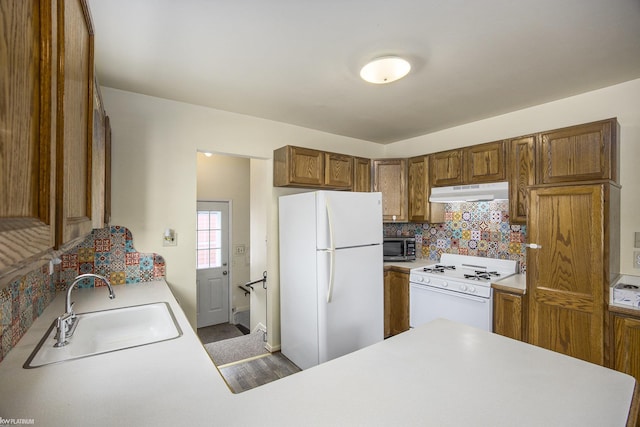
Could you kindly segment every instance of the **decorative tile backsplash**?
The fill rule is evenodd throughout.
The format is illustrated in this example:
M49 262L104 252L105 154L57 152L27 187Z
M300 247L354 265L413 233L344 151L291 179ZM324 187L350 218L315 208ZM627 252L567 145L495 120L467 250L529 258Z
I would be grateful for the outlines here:
M526 239L526 225L509 225L508 201L493 201L489 202L449 203L445 204L445 222L438 224L416 224L412 223L384 224L384 232L386 236L415 236L418 255L423 259L438 261L442 253L449 253L503 259L509 259L519 261L521 271L526 271L525 245Z
M165 261L160 255L139 253L133 248L133 239L130 231L124 227L112 226L101 229L96 229L80 244L60 256L61 262L54 267L54 275L49 275L48 265L38 268L9 284L7 288L0 290L0 361L2 361L11 348L13 348L28 329L55 297L57 292L64 291L77 275L87 273L94 273L107 277L112 285L153 281L165 276ZM103 282L85 279L78 283L78 287L106 286Z

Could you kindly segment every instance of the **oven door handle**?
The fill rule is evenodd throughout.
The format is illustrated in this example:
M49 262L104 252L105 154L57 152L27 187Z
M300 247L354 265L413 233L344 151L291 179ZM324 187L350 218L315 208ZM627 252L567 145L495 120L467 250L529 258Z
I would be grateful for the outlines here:
M473 301L483 303L488 303L490 300L490 298L481 297L458 292L457 291L441 289L442 288L434 287L429 285L417 284L411 282L409 287L419 291L426 291L435 292Z

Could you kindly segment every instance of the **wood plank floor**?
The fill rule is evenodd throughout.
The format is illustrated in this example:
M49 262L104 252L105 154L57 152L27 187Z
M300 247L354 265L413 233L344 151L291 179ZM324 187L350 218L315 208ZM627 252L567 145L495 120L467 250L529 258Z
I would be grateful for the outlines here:
M234 393L240 393L299 372L299 368L279 352L275 352L264 356L260 356L249 360L232 363L218 367L225 380Z

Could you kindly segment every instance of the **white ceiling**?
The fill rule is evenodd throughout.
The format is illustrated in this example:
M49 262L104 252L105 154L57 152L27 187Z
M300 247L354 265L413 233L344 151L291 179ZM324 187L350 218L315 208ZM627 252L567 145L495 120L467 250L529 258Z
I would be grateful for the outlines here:
M619 83L640 78L640 0L239 0L89 0L95 31L95 58L100 85L245 114L380 143L397 141ZM388 85L373 85L359 80L359 69L370 59L389 54L403 55L413 64L411 73L404 79Z

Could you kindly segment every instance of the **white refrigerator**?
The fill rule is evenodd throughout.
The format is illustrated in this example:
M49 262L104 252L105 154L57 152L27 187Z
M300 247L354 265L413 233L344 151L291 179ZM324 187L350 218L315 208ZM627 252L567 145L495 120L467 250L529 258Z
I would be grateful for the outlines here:
M281 352L303 370L383 340L384 331L383 238L381 193L366 193L331 191L317 191L279 197L279 242L281 333Z

